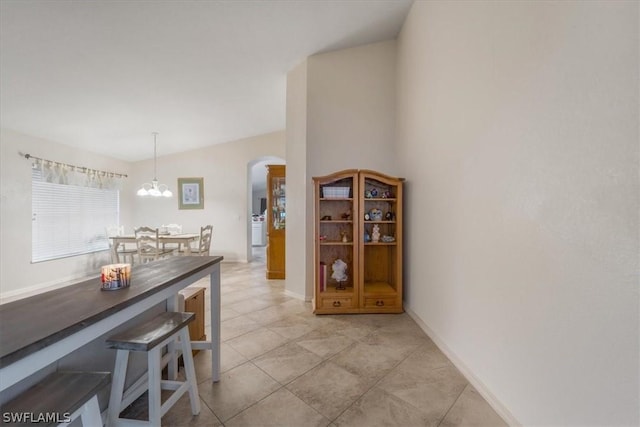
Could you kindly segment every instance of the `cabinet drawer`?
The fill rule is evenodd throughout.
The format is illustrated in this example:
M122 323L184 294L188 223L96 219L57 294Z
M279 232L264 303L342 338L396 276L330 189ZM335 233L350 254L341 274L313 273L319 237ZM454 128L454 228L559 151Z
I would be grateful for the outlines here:
M365 307L371 308L373 307L382 308L386 308L395 307L396 303L396 297L366 297L364 303Z
M343 308L349 308L353 307L351 298L322 298L322 308L334 308L338 309Z

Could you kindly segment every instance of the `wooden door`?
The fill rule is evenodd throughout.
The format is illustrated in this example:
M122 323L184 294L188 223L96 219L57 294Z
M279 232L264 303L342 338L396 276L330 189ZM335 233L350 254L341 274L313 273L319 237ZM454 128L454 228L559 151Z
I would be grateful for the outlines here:
M267 165L267 245L266 249L267 265L266 279L285 279L285 253L286 211L286 170L284 165Z

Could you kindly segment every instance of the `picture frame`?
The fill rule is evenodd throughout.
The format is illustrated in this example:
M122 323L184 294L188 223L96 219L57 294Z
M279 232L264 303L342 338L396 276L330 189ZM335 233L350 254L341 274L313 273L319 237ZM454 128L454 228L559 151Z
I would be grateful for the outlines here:
M203 177L198 178L178 178L178 201L180 210L191 209L204 209L204 188Z

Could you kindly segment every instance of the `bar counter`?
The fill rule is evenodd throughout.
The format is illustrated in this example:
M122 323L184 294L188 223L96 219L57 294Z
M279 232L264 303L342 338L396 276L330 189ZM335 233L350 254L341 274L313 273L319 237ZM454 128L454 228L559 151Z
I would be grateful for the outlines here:
M100 276L50 291L0 305L0 392L107 332L163 301L167 301L167 310L175 310L177 306L177 291L210 274L211 322L211 341L198 343L197 348L212 349L212 372L214 381L219 380L220 318L220 268L221 256L183 256L164 259L132 267L130 287L111 291L101 290Z

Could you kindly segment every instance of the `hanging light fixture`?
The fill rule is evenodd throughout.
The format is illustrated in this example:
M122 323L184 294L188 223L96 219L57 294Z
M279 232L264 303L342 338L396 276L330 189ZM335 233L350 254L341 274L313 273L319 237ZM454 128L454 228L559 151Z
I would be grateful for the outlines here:
M154 177L151 184L145 182L137 192L137 196L148 197L172 197L172 193L165 184L159 184L157 178L157 132L153 132L154 140Z

